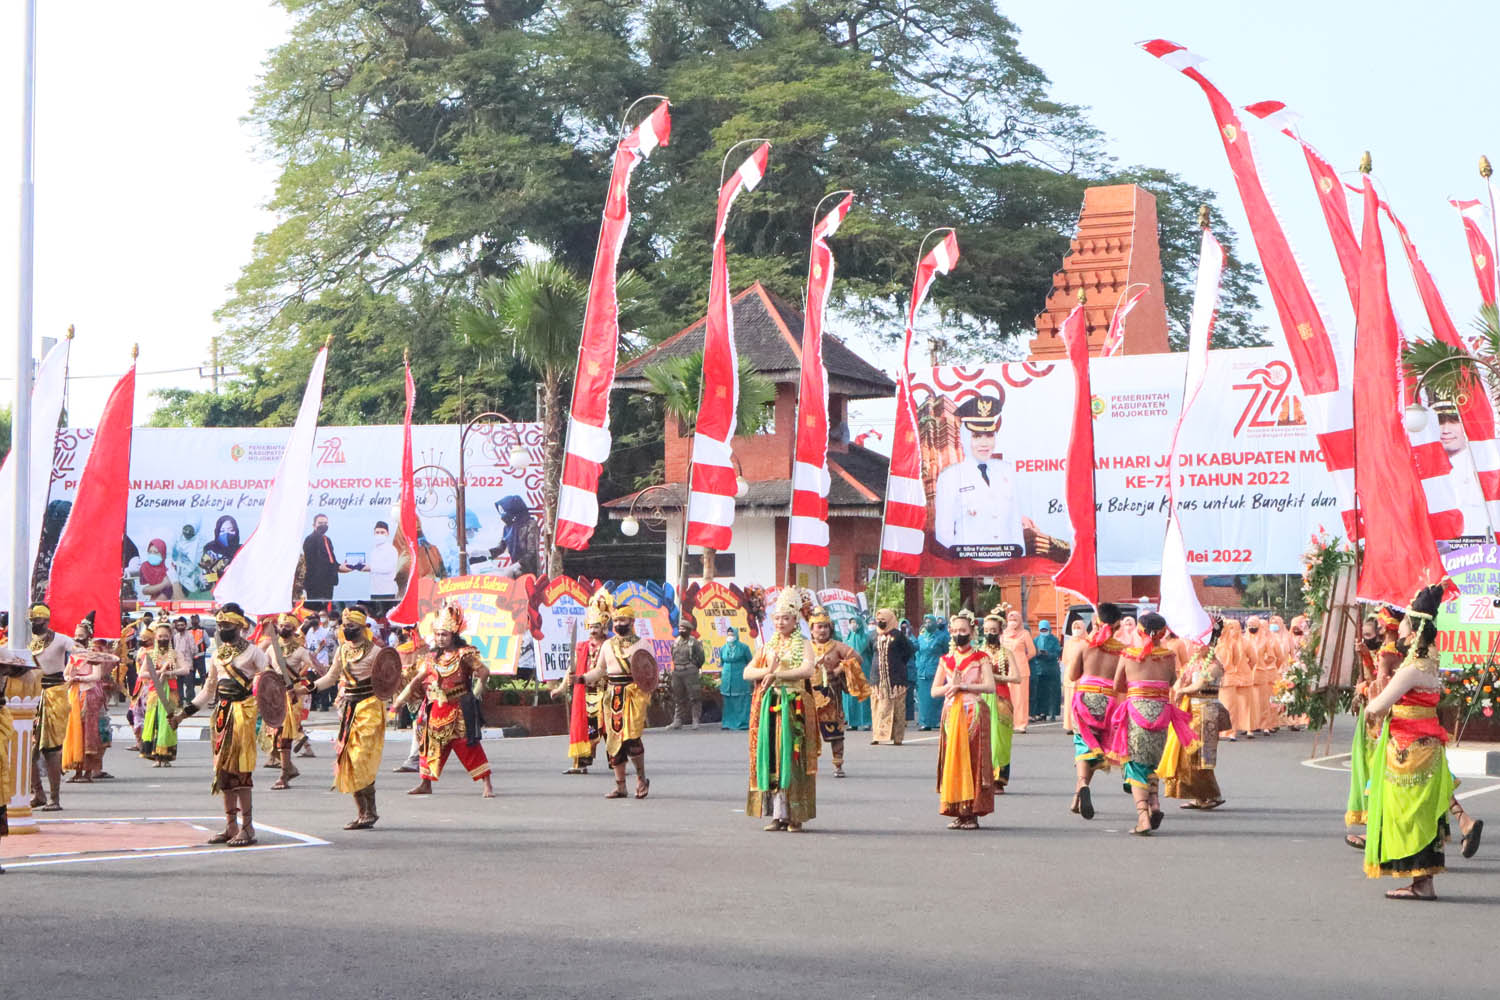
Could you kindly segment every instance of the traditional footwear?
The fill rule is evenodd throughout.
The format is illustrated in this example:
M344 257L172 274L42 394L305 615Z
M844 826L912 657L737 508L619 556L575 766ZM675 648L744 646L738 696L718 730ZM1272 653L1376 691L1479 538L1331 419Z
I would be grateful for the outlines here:
M299 776L301 771L288 761L283 769L283 779L289 781Z
M565 775L578 774L585 773L583 769L578 767L572 767L561 773Z
M1201 810L1203 807L1196 802L1192 801L1188 801L1180 804L1179 808L1186 810Z
M419 773L419 767L404 763L399 766L392 769L392 773Z
M960 829L962 822L962 818L955 818L947 825L947 829L954 830Z
M1149 813L1150 826L1153 831L1159 829L1164 819L1164 812L1159 809L1154 809Z
M798 833L803 832L803 825L800 823L794 823L788 822L785 827L786 832Z
M1344 839L1345 844L1352 848L1362 851L1366 849L1366 841L1364 837L1358 835L1348 834Z
M842 767L843 766L836 765L834 771L834 778L842 778L846 777L846 774Z
M88 780L92 781L99 780L113 780L115 776L107 772L101 770L90 775Z
M1484 828L1484 820L1475 819L1468 832L1461 836L1462 847L1461 855L1465 858L1471 858L1477 853Z
M278 779L270 788L272 790L284 790L290 788L291 786L284 776Z
M36 793L30 801L30 806L34 809L38 808L45 804L47 801L46 797L40 793Z
M227 841L227 846L234 847L253 846L257 841L252 827L246 827L240 831L237 835Z
M964 830L976 830L980 829L980 824L976 818L970 817L963 820L960 824L959 829Z
M1419 894L1412 885L1388 891L1384 894L1386 899L1399 900L1436 901L1437 897L1435 893L1429 895Z
M309 744L303 746L301 750L297 751L296 756L307 758L314 758L316 755Z
M48 801L37 809L40 811L52 812L55 811L61 811L62 807L57 800Z
M605 799L622 799L627 797L624 782L616 784L615 788L610 792L605 795Z
M635 795L635 799L644 799L648 797L650 786L650 780L643 778L638 780Z
M763 832L782 832L787 829L787 825L784 821L778 820L773 820L773 822L763 827Z
M234 837L238 836L238 829L231 833L227 828L226 831L211 836L206 843L211 845L228 843Z
M1226 800L1220 798L1202 804L1199 808L1205 811L1212 810L1224 804Z
M343 827L344 830L354 830L363 828L359 825L363 822L363 817L361 816L347 823Z
M1091 792L1088 786L1085 786L1078 791L1079 812L1082 817L1087 820L1093 819L1095 815L1095 810L1091 798Z

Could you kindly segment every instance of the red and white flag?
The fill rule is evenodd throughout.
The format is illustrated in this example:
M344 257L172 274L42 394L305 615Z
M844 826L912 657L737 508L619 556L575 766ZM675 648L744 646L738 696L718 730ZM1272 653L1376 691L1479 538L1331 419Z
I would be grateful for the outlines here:
M617 364L619 331L616 285L618 262L631 217L628 202L628 184L635 167L659 146L667 145L670 133L669 103L665 100L618 145L613 163L586 305L569 417L565 452L557 503L556 545L573 550L587 549L598 520L597 488L602 466L610 454L609 401Z
M1092 605L1098 605L1097 524L1094 473L1094 443L1088 336L1083 304L1079 303L1069 314L1059 329L1073 369L1075 394L1069 448L1065 464L1065 499L1074 538L1069 559L1052 578L1056 585L1079 595Z
M1497 300L1497 285L1495 252L1491 236L1493 230L1490 213L1481 200L1462 200L1450 199L1449 203L1459 212L1481 297L1484 303L1494 305Z
M1163 552L1159 611L1176 634L1192 641L1203 642L1211 631L1212 622L1202 607L1192 583L1185 542L1175 507L1175 488L1181 430L1186 423L1204 382L1208 365L1208 355L1225 257L1222 247L1206 227L1202 234L1199 265L1190 325L1185 384L1182 407L1174 430L1168 465L1168 517Z
M415 390L408 357L404 362L405 409L403 425L403 442L401 480L398 519L398 530L404 541L402 548L408 556L409 563L405 588L396 607L390 610L387 616L388 621L396 625L409 626L417 624L420 616L418 608L420 566L426 562L421 557L419 538L420 528L416 504L412 434L412 421L415 398Z
M788 532L788 559L791 564L825 567L829 561L827 502L830 480L827 464L829 429L827 373L823 361L822 338L828 298L836 264L826 240L835 234L852 206L851 192L824 218L816 222L813 229L802 341L798 415L794 452L791 511Z
M904 338L901 370L897 382L895 425L888 479L880 563L880 569L912 575L918 573L924 544L927 509L926 494L923 484L915 407L911 392L910 352L914 336L915 317L937 275L949 273L960 257L955 231L949 229L943 239L919 260L910 299Z
M291 605L297 565L302 556L302 542L306 532L314 446L328 354L326 343L317 353L299 409L264 504L259 523L224 572L213 591L216 603L237 602L251 619L288 610Z
M1290 127L1299 118L1281 102L1268 101L1248 106L1246 110L1272 125L1281 126L1281 132L1298 144L1304 155L1325 222L1338 259L1352 306L1357 314L1360 299L1359 276L1362 264L1359 241L1354 231L1346 193L1347 188L1339 179L1336 171L1321 154ZM1461 509L1449 459L1440 442L1438 428L1430 424L1411 436L1435 537L1452 538L1463 533L1464 516Z
M1445 574L1427 515L1427 505L1402 421L1402 398L1398 368L1400 336L1387 288L1387 265L1379 223L1379 203L1368 176L1363 185L1364 212L1360 296L1354 356L1354 377L1360 388L1353 401L1354 425L1358 441L1356 482L1363 525L1364 552L1357 584L1358 598L1405 607L1418 588L1440 582Z
M106 403L78 486L76 498L63 529L52 559L47 598L54 630L70 636L76 627L90 612L95 612L95 637L117 639L121 630L120 577L130 486L130 461L136 370L133 362L130 370L117 382Z
M729 286L725 234L729 209L741 192L754 190L766 173L770 143L762 143L724 183L719 191L703 356L701 395L693 443L685 544L723 551L731 544L735 507L737 475L732 452L738 405L738 369Z
M1160 38L1141 43L1139 47L1197 83L1207 98L1246 213L1279 322L1304 395L1307 415L1321 446L1338 495L1347 534L1355 537L1353 476L1354 450L1351 392L1341 388L1335 350L1325 322L1261 182L1248 136L1228 99L1195 67L1203 60L1176 44Z
M1137 304L1149 291L1149 286L1145 286L1136 291L1117 307L1112 316L1108 331L1100 353L1100 357L1113 357L1123 352L1125 327L1127 317Z

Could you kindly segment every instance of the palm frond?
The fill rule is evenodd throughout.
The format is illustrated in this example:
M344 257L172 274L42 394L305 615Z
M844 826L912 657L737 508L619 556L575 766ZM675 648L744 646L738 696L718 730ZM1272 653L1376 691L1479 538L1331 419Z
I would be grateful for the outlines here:
M1485 303L1481 307L1473 325L1483 346L1483 352L1491 359L1500 359L1500 309L1494 304Z
M1403 351L1402 361L1407 379L1418 384L1432 399L1454 400L1467 393L1467 389L1484 373L1479 362L1464 348L1435 340L1411 342Z
M577 357L587 288L573 273L554 261L530 261L505 277L487 279L477 290L478 303L460 312L456 322L458 334L482 350L511 352L539 371L550 368L567 369Z
M689 356L666 359L644 368L642 374L651 384L653 392L661 396L666 414L681 421L690 433L694 432L702 389L703 357L700 352ZM754 371L748 357L741 356L738 363L739 377L739 396L736 417L736 434L740 436L753 435L766 426L769 418L768 409L775 399L777 386L769 379Z

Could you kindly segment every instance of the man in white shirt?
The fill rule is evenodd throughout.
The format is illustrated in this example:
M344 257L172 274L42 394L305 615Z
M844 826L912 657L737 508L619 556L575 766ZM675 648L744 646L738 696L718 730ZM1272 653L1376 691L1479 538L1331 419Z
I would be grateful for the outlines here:
M396 576L398 564L398 553L390 537L390 526L384 521L377 521L374 526L374 541L365 563L369 569L371 600L390 603L396 599Z
M1448 401L1438 401L1431 406L1438 419L1440 441L1450 461L1451 467L1450 479L1461 511L1464 517L1463 536L1485 536L1489 529L1483 493L1478 480L1476 467L1456 404Z
M978 395L965 400L955 411L961 425L965 459L944 468L937 476L934 500L935 513L934 538L956 558L997 563L1025 555L1025 530L1036 531L1030 520L1021 516L1016 503L1010 465L994 452L997 431L1001 421L1002 399L989 395Z

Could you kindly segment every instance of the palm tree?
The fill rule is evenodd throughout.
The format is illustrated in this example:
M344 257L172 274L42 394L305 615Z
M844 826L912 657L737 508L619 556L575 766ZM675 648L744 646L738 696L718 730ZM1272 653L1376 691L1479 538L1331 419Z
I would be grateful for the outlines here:
M1486 385L1496 403L1500 407L1500 367L1500 313L1495 305L1484 304L1474 322L1476 336L1471 343L1472 348L1454 346L1434 339L1413 342L1403 350L1402 361L1408 378L1419 383L1434 398L1457 402L1473 391L1483 392Z
M701 395L703 372L703 355L701 351L693 355L667 359L647 367L642 373L650 383L655 393L662 397L666 415L677 419L689 435L694 434ZM754 371L748 358L741 355L738 359L739 391L736 414L735 436L752 436L767 424L767 412L776 395L775 383ZM714 549L704 548L703 578L707 581L714 579ZM685 589L685 578L678 581L679 594Z
M543 506L544 510L543 542L547 575L556 576L560 569L560 556L554 542L558 487L565 446L565 418L580 342L587 295L586 283L562 265L550 260L528 262L503 278L490 278L478 287L478 304L461 311L456 322L459 333L481 349L507 350L527 363L539 376L538 419L544 430ZM632 271L617 278L620 326L628 329L642 309L645 282Z

